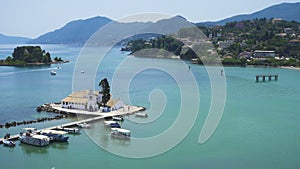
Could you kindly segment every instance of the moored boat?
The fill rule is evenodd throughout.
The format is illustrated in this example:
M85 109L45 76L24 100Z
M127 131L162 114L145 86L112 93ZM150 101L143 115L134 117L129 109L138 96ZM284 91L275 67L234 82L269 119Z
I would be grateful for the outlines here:
M149 116L145 113L135 113L135 116L138 117L147 117Z
M4 145L5 146L14 147L15 146L15 142L14 142L10 140L2 140L2 141Z
M116 116L112 117L113 121L124 121L124 118L120 116Z
M76 125L79 127L82 128L91 128L91 125L86 123L80 123Z
M20 142L25 143L27 144L41 147L46 146L50 143L50 138L47 136L26 132L27 133L21 134L19 138Z
M118 122L114 121L104 121L105 126L113 128L121 128L120 124Z
M68 138L70 137L66 136L67 132L63 131L49 130L43 130L42 129L41 134L49 137L50 139L50 141L64 142L68 141Z
M118 128L111 128L111 137L119 138L124 139L130 139L131 135L131 131L126 129Z
M76 128L68 128L62 127L58 127L53 130L55 130L64 131L70 134L80 134L80 129Z

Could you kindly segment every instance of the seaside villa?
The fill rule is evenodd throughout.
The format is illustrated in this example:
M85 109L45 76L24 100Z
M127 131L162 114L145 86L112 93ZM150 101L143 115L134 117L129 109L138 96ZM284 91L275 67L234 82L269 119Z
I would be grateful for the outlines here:
M99 91L87 90L83 90L81 91L73 92L73 93L69 95L61 101L60 106L63 108L72 109L83 110L92 112L99 111L100 109L101 113L103 111L116 110L122 108L124 104L123 103L120 99L114 100L112 99L107 102L107 106L111 108L110 109L102 107L99 108L98 104L96 103L100 103L102 100L102 94L99 94Z

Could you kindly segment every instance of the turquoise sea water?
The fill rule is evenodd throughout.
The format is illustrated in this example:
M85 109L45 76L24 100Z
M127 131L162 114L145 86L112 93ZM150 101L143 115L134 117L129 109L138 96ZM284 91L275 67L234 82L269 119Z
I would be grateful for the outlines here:
M198 144L198 138L210 105L211 95L209 79L204 66L191 65L193 73L197 81L200 94L200 110L194 126L182 142L167 152L154 157L135 159L118 156L108 152L95 143L100 143L106 147L115 146L121 146L129 151L136 148L132 142L123 142L111 139L108 134L109 130L104 127L101 121L92 124L93 128L88 130L80 135L70 135L69 143L56 143L44 148L40 148L22 144L18 142L15 148L0 147L0 164L6 168L76 168L160 168L169 169L180 168L250 168L268 168L272 169L293 168L299 168L300 144L300 71L276 68L253 68L225 67L227 90L226 103L223 116L217 129L211 138L204 144ZM50 52L53 57L58 56L71 61L62 65L62 69L57 70L57 76L50 76L50 70L55 69L57 65L25 68L22 67L0 67L0 123L14 121L20 121L56 115L47 113L35 113L35 107L44 103L60 101L72 91L72 80L74 65L81 49L80 47L57 45L41 45L45 50ZM147 137L156 135L162 132L172 125L177 116L181 101L179 88L174 79L164 72L152 69L139 73L132 82L129 95L132 103L150 108L149 95L153 89L160 89L164 92L167 99L167 104L162 115L154 121L146 124L131 122L130 119L139 120L133 116L129 116L122 126L131 130L133 137ZM111 78L114 73L115 66L129 56L115 48L108 55L97 73L96 82L105 77ZM148 62L166 62L171 69L176 69L177 61L171 60L136 58L130 58L134 60L134 64L126 68L130 72L136 64ZM262 83L255 83L255 74L279 74L279 80ZM39 128L70 122L76 119L63 119L60 120L30 125ZM0 59L4 58L12 52L14 45L0 45ZM1 136L8 132L17 134L23 126L9 129L0 129ZM122 98L126 94L113 89L113 96Z

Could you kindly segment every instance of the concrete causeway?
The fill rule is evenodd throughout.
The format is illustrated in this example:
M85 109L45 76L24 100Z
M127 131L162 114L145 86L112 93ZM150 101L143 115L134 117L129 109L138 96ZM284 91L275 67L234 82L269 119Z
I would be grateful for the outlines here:
M53 130L59 127L67 127L74 126L81 123L89 123L95 121L101 120L110 117L117 116L121 116L133 114L140 111L144 111L145 109L144 107L134 106L127 105L123 106L123 108L109 112L98 112L100 111L94 112L85 111L81 110L69 109L62 108L54 104L51 104L52 108L53 108L61 112L68 114L82 115L95 116L90 118L77 121L64 124L41 129L39 130ZM6 140L16 140L19 138L19 134L14 134L16 135L11 135L9 139ZM0 144L2 144L4 139L5 138L0 138Z

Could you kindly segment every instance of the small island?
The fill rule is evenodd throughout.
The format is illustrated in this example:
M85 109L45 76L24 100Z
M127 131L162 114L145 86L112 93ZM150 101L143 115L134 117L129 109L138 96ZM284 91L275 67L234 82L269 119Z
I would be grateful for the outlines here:
M55 57L52 61L50 53L43 50L42 49L40 46L22 46L20 47L16 47L13 52L12 55L13 56L8 56L6 59L2 60L0 60L0 66L29 66L48 65L58 63L64 63L69 62L63 60L59 57Z

